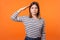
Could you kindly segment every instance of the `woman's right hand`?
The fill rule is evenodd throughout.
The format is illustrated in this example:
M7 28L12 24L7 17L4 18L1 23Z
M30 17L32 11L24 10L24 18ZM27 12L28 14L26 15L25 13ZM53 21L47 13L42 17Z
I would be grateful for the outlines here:
M29 7L31 5L27 5L29 6L26 6L22 8L21 8L18 10L16 11L18 12L22 11Z

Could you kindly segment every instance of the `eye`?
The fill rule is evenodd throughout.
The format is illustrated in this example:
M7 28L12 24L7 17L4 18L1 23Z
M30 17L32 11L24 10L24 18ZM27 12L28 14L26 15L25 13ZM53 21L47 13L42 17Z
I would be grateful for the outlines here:
M34 7L30 8L33 9L33 8Z

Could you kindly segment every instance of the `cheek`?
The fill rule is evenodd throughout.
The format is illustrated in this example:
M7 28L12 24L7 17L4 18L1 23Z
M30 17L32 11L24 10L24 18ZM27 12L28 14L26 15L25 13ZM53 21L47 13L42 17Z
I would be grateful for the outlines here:
M30 9L31 12L33 12L33 9Z
M36 9L36 12L38 12L38 9Z
M37 13L38 11L38 9L34 9L36 10L33 12Z

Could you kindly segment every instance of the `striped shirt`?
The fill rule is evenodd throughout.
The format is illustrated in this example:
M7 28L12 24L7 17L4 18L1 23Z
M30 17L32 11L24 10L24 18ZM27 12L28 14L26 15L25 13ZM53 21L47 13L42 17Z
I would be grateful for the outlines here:
M25 26L26 33L26 37L27 36L32 38L41 37L41 40L46 40L45 36L46 38L44 29L45 23L43 18L42 18L38 20L33 19L35 18L30 18L27 16L18 16L19 13L16 11L16 13L15 11L11 17L12 20L19 22L23 22Z

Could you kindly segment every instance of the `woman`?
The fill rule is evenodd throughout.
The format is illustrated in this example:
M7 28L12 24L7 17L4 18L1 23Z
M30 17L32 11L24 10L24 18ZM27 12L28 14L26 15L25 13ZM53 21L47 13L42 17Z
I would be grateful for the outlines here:
M22 8L21 8L15 12L14 13L11 17L12 20L19 22L23 22L25 26L26 32L26 36L24 40L46 40L45 36L44 25L45 27L44 23L44 19L40 17L39 16L40 12L39 8L39 4L38 3L34 1L35 2L33 2L29 5ZM28 16L18 16L19 13L27 8L29 7L29 9L30 15Z

